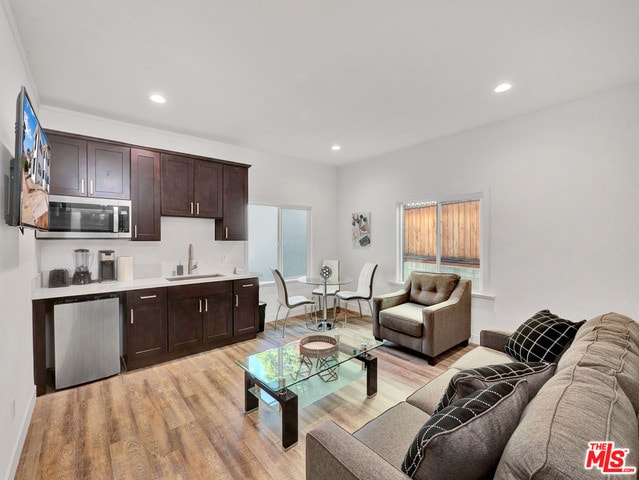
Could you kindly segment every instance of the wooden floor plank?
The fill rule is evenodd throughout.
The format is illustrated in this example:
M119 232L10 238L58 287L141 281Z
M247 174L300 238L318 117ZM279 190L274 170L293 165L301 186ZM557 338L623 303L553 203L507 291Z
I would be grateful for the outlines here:
M281 419L278 413L262 403L257 411L244 413L244 372L235 364L235 360L300 338L310 333L303 318L293 316L287 324L286 339L281 336L281 323L276 331L267 323L266 331L254 339L81 386L38 397L15 479L81 479L92 478L125 480L150 479L305 479L305 434L329 418L351 432L402 400L445 369L473 346L454 349L441 358L436 366L430 366L422 355L389 343L375 350L378 361L378 395L366 398L364 377L299 411L299 443L286 452L281 447ZM362 319L349 318L347 328L357 334L370 334L370 317Z

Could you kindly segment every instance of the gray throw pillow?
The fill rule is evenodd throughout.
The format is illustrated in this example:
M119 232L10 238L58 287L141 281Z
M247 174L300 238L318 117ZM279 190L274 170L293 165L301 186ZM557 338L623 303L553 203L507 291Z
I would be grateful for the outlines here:
M462 478L466 480L483 479L492 474L498 463L505 446L518 424L521 415L528 401L528 387L526 379L517 381L497 383L457 401L432 416L422 427L411 444L402 464L402 471L413 478L422 480Z
M486 388L492 384L508 380L527 379L529 388L529 401L533 398L546 381L554 374L556 365L542 362L514 362L502 364L490 365L474 369L469 369L459 372L452 377L442 398L434 411L436 413L449 405L457 399L465 397L475 391Z
M573 340L577 332L586 320L576 323L561 318L547 310L541 310L526 321L508 338L505 348L505 352L515 359L522 362L543 362L554 363L564 350Z

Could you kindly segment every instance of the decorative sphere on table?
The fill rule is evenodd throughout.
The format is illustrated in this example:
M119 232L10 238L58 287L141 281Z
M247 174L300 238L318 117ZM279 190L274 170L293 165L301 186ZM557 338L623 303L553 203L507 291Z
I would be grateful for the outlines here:
M326 280L331 277L332 273L332 268L331 270L330 266L324 265L326 266L322 266L320 270L320 276L325 280Z

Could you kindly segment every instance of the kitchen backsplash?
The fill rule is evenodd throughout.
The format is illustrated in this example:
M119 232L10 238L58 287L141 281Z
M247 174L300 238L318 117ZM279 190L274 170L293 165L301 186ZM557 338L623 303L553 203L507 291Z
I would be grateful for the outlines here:
M198 219L175 217L162 217L162 242L137 242L120 239L40 239L36 241L36 247L39 257L38 263L43 285L47 287L48 270L59 268L67 268L72 275L74 268L73 251L78 248L87 248L97 257L98 250L114 250L116 256L133 256L133 278L148 278L162 276L170 276L180 261L184 267L185 275L189 244L193 244L194 260L198 262L198 267L195 273L232 273L235 267L245 267L245 254L246 242L215 242L214 221L209 219ZM92 273L92 279L97 279L98 261L94 259L90 269Z

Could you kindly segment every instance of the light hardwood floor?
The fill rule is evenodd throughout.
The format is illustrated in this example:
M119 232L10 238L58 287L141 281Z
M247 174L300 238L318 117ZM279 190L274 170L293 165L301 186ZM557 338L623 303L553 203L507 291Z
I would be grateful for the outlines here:
M38 398L15 479L144 479L303 479L305 475L305 434L324 420L331 419L351 432L400 401L442 371L473 346L453 349L432 368L423 357L388 343L373 352L378 358L378 394L370 399L366 397L365 377L301 410L299 414L299 444L287 451L282 451L280 437L280 419L277 413L264 406L248 414L244 412L243 372L233 360L300 338L310 333L301 318L289 319L286 338L282 340L281 327L275 333L272 322L255 339L148 368L129 372L104 380ZM350 319L347 328L370 332L370 317L362 319Z

